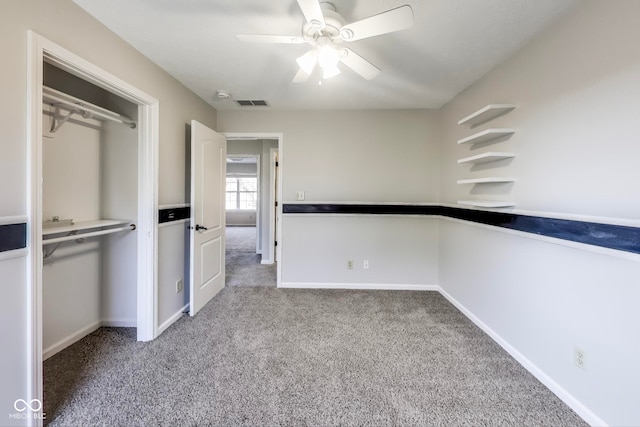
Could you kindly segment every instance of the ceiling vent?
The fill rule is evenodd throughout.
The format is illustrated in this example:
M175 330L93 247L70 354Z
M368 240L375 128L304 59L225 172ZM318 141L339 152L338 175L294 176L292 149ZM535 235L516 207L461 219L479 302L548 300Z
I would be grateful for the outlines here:
M235 100L238 105L243 107L262 106L268 106L267 102L264 100Z

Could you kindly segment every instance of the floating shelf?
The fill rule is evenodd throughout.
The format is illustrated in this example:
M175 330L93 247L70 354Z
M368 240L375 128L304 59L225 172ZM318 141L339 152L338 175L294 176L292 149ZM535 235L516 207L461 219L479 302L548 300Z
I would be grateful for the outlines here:
M460 120L457 125L467 124L471 126L486 122L507 113L512 110L516 108L516 104L490 104L485 107Z
M479 178L459 180L456 182L459 184L474 184L495 183L503 183L514 182L516 178L502 177L486 177L484 178Z
M471 144L490 141L499 137L511 135L515 133L515 129L509 128L491 128L472 135L468 137L459 140L458 144L470 143Z
M457 203L461 205L478 207L491 208L496 208L511 207L515 206L515 203L506 201L458 201Z
M469 163L476 164L489 162L511 158L515 157L515 153L501 152L487 152L481 154L461 159L458 160L458 164Z

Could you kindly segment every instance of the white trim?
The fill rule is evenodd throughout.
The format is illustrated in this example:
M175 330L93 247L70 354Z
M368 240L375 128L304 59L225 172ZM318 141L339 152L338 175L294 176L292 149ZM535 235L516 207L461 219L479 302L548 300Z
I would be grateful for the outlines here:
M633 261L640 262L640 254L598 246L586 243L582 243L548 236L540 235L534 233L479 223L472 221L465 220L441 216L432 216L440 219L472 226L514 235L521 237L572 248Z
M42 122L43 100L42 95L43 61L50 63L116 95L138 105L138 217L136 223L138 231L137 260L137 326L138 340L150 340L156 337L157 277L157 218L159 123L159 101L152 97L60 46L29 30L28 34L27 73L27 194L28 229L27 242L29 251L27 273L27 392L30 399L42 399L42 264ZM35 425L41 425L42 420L38 420Z
M104 324L99 320L94 322L74 333L73 333L66 337L51 345L44 350L42 355L43 361L49 358L67 347L73 344L95 331L99 329Z
M185 208L190 207L190 203L180 203L178 204L170 204L160 205L158 206L158 210L168 209Z
M172 315L164 322L158 327L158 334L162 333L183 316L189 309L189 304L187 303L178 311Z
M441 288L439 287L439 292L453 305L488 335L527 370L589 424L594 426L599 425L603 426L607 424L587 407L556 382L536 365L527 358L476 316L462 304Z
M29 222L27 216L3 216L5 217L0 217L0 225L6 225L19 224L25 223Z
M179 225L184 224L189 222L191 220L188 218L183 218L185 219L176 220L158 224L158 228L164 228L176 225Z
M279 288L319 289L343 289L366 290L401 290L424 291L439 291L440 289L439 285L419 284L393 284L371 283L334 283L312 282L281 282L278 286Z
M278 215L274 206L278 200L279 196L276 186L278 181L276 162L279 162L278 157L278 152L279 148L270 148L269 153L269 196L268 200L269 214L268 216L269 228L268 249L269 248L267 261L271 264L277 259L277 248L275 243L277 240L276 236L278 227L277 222Z
M120 327L124 328L125 327L129 328L133 327L137 327L137 323L135 318L131 318L127 319L103 319L101 322L101 327Z
M440 206L447 207L471 210L475 210L514 214L519 215L534 216L555 219L561 219L586 222L591 222L603 224L616 225L635 227L640 227L640 220L621 218L583 215L579 214L563 213L543 211L536 211L516 209L499 209L477 208L466 206L462 206L458 204L441 203Z
M265 139L278 140L278 161L279 163L277 181L278 182L277 189L278 194L282 195L282 183L284 152L284 142L283 133L265 132L221 132L229 140L233 140L252 139L250 140ZM282 272L282 260L281 256L282 246L282 208L283 202L280 200L276 212L276 220L280 226L277 227L276 238L278 244L275 248L275 259L278 260L276 269L277 273L277 284L280 285ZM262 253L265 254L265 248L263 244ZM274 241L270 242L273 246Z
M261 264L268 265L274 264L274 260L270 259L262 259L261 262Z
M1 252L0 253L0 261L3 261L18 258L25 257L30 254L29 253L28 249L24 248L20 248L18 249Z

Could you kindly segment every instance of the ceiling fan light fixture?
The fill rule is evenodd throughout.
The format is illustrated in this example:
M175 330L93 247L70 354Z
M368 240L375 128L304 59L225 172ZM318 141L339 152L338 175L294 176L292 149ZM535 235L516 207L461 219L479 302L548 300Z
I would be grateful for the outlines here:
M334 68L336 67L339 61L339 55L337 50L332 46L328 45L318 46L318 62L320 66L323 70Z
M337 65L332 66L334 67L330 67L326 68L322 67L323 71L323 79L328 79L332 77L334 77L340 74L341 73Z
M296 59L296 61L302 71L303 70L308 75L312 74L318 61L315 51L309 51Z

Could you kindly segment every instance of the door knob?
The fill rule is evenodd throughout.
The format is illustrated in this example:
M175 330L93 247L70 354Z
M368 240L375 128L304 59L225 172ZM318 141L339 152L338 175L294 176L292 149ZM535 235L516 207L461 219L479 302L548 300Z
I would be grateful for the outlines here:
M195 228L197 232L198 231L203 230L208 230L208 228L203 226L201 226L197 224Z

